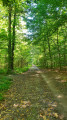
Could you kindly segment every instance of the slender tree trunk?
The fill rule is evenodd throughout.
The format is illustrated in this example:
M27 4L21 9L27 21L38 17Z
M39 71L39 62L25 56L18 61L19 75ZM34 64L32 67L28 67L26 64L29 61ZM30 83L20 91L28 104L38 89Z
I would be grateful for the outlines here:
M9 4L9 21L8 34L8 41L9 39L8 44L8 72L11 71L11 4Z
M64 50L63 54L64 52L63 57L63 65L66 66L66 47L67 35L66 26L64 26L65 28L65 30L63 30L63 26L61 26L62 33L64 37L63 42Z
M66 27L65 25L65 29L64 33L65 31L64 38L64 66L66 66L66 46L67 34Z
M48 45L49 53L51 64L51 69L53 65L52 64L52 58L50 45L49 37L47 36L48 41Z
M23 65L23 59L21 57L21 69Z
M66 52L65 54L66 50L66 41L64 41L64 66L66 66ZM66 40L66 37L65 38Z
M51 51L50 40L48 35L50 34L48 33L47 32L47 36L48 48L49 54L51 65L51 70L53 66L52 63L52 58ZM46 19L46 29L48 29L47 21L48 22ZM47 63L48 63L48 62L47 61Z
M46 67L46 51L45 42L43 40L43 47L44 51L42 52L44 52L44 56L43 67Z
M20 63L18 59L18 63L17 67L20 67Z
M56 63L55 58L56 60L55 54L54 57L54 70L56 66Z
M13 32L12 45L12 57L11 68L13 71L14 67L14 54L15 42L15 32L16 20L16 8L14 14L14 15L13 28Z
M60 71L61 69L61 58L59 45L58 33L58 28L57 30L57 45L58 55L59 61Z

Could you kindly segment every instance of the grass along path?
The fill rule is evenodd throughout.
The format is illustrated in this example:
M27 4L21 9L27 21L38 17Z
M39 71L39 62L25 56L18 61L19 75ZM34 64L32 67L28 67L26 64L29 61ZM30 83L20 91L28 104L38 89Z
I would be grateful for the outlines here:
M9 77L2 75L0 75L0 101L4 99L4 95L5 93L9 88L12 82L12 78L11 80Z
M53 91L51 90L49 86L44 79L42 75L42 72L38 70L37 71L33 71L31 70L25 73L16 75L12 75L13 81L13 83L11 87L5 96L6 97L5 101L3 101L0 105L0 120L59 120L63 119L61 120L66 120L66 119L63 113L64 113L62 109L63 109L63 106L60 104L59 103L54 95ZM46 79L47 81L47 78Z

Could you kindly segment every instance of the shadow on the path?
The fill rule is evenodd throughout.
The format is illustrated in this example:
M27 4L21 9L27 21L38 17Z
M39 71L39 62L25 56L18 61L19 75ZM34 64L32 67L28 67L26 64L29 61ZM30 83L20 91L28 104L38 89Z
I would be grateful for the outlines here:
M6 98L2 105L1 103L0 112L1 112L0 116L0 120L67 120L65 119L63 114L64 110L61 110L65 108L61 105L59 103L56 98L55 94L57 93L55 89L54 84L53 85L50 81L50 77L47 76L46 73L44 73L37 68L37 67L33 65L28 72L26 72L22 74L12 75L13 80L13 84L6 95L5 96ZM58 110L59 108L59 112Z

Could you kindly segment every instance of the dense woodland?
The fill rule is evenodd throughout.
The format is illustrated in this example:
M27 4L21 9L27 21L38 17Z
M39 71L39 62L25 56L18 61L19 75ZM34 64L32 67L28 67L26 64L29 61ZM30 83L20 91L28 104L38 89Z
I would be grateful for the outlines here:
M58 69L62 70L62 69L66 70L67 69L66 65L67 67L67 0L51 0L53 1L47 0L49 1L45 0L1 0L0 3L0 71L2 72L3 70L8 72L19 69L25 69L26 66L26 69L33 64L37 65L44 68Z
M0 0L0 120L67 120L67 0Z

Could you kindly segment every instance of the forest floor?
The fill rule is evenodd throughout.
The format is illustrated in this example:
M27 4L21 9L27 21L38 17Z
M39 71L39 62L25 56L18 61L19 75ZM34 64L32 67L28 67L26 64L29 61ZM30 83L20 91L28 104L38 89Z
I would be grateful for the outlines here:
M5 100L1 102L0 103L0 120L67 120L67 77L66 73L61 73L56 71L46 70L39 70L38 68L34 67L32 67L29 71L21 74L11 75L9 76L13 78L13 83L8 91L5 96Z

